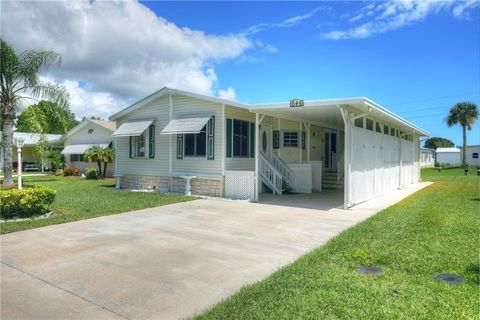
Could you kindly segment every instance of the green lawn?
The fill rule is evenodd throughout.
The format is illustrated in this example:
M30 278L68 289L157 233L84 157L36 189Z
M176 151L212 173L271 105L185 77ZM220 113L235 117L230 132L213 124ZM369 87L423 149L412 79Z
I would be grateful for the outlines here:
M106 215L144 208L165 205L195 199L195 197L189 197L158 193L149 193L131 192L113 189L114 179L98 180L87 180L77 177L58 177L49 175L47 176L32 176L24 177L24 186L30 186L40 184L51 188L57 190L57 195L52 207L54 213L50 218L30 221L12 222L5 223L0 225L0 233L6 233L45 226L101 216Z
M281 269L265 280L253 285L245 287L228 299L195 319L449 319L479 319L480 302L479 273L479 234L480 228L479 211L479 179L474 172L466 178L460 169L443 170L425 169L422 173L423 179L436 182L430 186L337 236L324 246L309 253L292 264ZM456 273L464 276L464 283L458 286L441 283L431 278L440 273ZM360 265L375 265L383 268L383 274L376 276L364 276L356 273L355 268Z

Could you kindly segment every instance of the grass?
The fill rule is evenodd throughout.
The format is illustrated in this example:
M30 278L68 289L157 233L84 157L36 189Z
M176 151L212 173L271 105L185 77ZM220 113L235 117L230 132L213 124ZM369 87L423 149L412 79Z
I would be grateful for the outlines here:
M462 169L449 169L439 172L435 169L426 169L422 171L422 179L436 182L430 186L337 236L325 245L307 254L292 264L279 270L263 281L243 288L239 292L195 318L198 319L450 319L480 319L479 256L479 232L480 228L479 211L479 178L473 169L470 176L464 176ZM464 275L464 283L459 286L446 284L431 279L439 273L452 273ZM373 265L382 267L383 273L378 276L363 276L355 272L356 267L361 265Z
M24 186L43 185L51 188L57 191L57 195L52 207L54 213L50 218L37 220L13 222L4 223L0 225L0 233L3 234L12 232L40 227L107 215L150 207L166 205L174 203L196 199L195 197L188 197L169 194L154 193L131 192L113 189L114 183L114 179L98 180L87 180L77 177L58 177L49 175L47 176L32 176L24 177Z

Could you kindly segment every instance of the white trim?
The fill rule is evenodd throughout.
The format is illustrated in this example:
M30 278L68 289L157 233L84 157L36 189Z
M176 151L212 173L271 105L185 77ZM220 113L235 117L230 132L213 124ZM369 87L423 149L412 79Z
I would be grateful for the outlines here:
M259 197L260 180L259 173L259 142L258 144L259 138L259 129L260 121L259 113L255 113L255 165L255 201L258 201Z
M221 113L221 119L222 123L221 125L222 129L221 140L221 168L222 176L225 176L225 172L226 152L226 142L227 136L226 127L225 106L225 104L222 104ZM233 122L232 120L232 124L233 126Z
M169 142L169 174L170 178L172 176L173 168L173 154L172 156L173 150L173 146L172 139L175 137L173 136L168 136ZM171 94L169 94L169 120L170 122L173 118L173 98ZM170 179L170 184L169 189L172 190L172 179Z

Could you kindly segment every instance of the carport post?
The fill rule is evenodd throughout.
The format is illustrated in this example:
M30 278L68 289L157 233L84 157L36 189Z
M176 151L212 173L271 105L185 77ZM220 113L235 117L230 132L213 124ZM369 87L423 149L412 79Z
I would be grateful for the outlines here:
M351 150L350 141L350 130L351 132L350 123L351 121L348 112L342 106L338 105L337 106L340 110L344 123L345 134L344 135L344 209L348 209L349 196L350 176L350 154Z

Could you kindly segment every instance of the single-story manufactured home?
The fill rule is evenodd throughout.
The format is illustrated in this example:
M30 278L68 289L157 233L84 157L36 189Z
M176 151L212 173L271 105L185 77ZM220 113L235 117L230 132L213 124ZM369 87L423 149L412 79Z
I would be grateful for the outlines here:
M434 149L426 148L422 147L420 150L420 165L422 168L425 167L434 167L435 163L435 151Z
M306 101L295 99L289 102L257 105L250 105L165 87L110 117L110 121L116 121L117 128L113 135L116 154L116 166L117 186L130 189L151 189L180 192L190 188L194 194L258 200L261 193L266 192L282 195L288 192L303 193L323 192L326 188L336 188L343 193L344 206L348 208L377 196L419 181L420 159L419 137L429 135L425 131L365 97Z
M479 158L480 152L480 145L468 145L467 148L467 156L466 160L472 168L473 167L480 168L480 156ZM458 148L460 149L461 153L461 160L463 164L463 146L459 146Z
M442 148L437 148L435 152L436 152L436 160L440 165L445 166L460 166L462 162L461 161L461 150L455 147L446 147Z
M84 118L79 124L67 132L64 136L64 147L61 153L65 158L68 167L75 167L84 172L87 167L96 167L96 165L84 159L84 154L91 146L98 145L104 148L108 147L112 147L112 135L116 128L115 122L95 119ZM106 176L111 177L115 171L115 163L107 164L107 171Z

